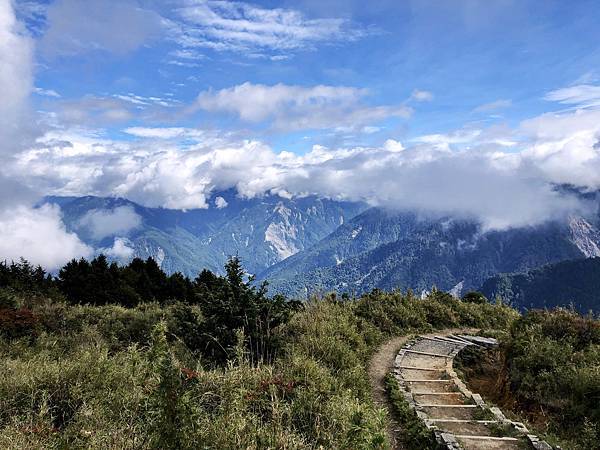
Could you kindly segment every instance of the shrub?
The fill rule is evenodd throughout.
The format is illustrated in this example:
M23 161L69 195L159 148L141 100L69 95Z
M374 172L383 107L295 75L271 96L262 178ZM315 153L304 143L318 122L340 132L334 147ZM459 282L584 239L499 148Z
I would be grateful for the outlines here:
M23 337L35 337L39 331L39 322L38 318L33 311L27 308L21 308L17 309L9 308L0 308L0 336L9 339L13 339Z
M550 430L566 440L569 448L579 449L598 448L588 445L596 437L592 431L600 429L600 374L600 322L591 318L582 317L573 311L559 309L554 311L531 311L513 324L509 338L505 345L510 387L522 407L535 416L541 410L544 416L549 417Z

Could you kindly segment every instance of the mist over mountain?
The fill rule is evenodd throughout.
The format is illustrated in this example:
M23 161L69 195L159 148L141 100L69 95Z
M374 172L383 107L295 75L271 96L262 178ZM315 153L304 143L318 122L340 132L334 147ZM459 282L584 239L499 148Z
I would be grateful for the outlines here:
M77 234L83 242L121 263L136 257L153 257L167 273L179 271L193 278L203 267L219 273L229 257L236 255L242 259L249 273L269 282L271 291L304 298L309 294L333 290L359 294L375 288L390 289L412 289L420 293L435 287L457 294L478 288L489 278L497 274L527 271L551 263L574 259L600 256L600 230L598 216L571 216L534 226L487 231L478 221L387 210L359 203L328 200L312 196L291 199L273 195L250 199L240 198L233 189L213 194L210 208L183 210L144 207L125 199L92 197L49 197L48 201L60 206L68 230Z
M186 275L194 277L205 267L219 274L228 258L237 255L243 260L246 268L250 273L256 274L284 259L315 244L366 207L363 203L343 202L311 197L288 199L278 196L266 196L254 199L240 199L232 189L215 195L211 208L182 210L144 207L128 200L117 198L83 197L49 197L49 201L60 206L68 230L76 233L83 241L117 261L125 261L135 256L144 258L153 257L167 273L179 271Z

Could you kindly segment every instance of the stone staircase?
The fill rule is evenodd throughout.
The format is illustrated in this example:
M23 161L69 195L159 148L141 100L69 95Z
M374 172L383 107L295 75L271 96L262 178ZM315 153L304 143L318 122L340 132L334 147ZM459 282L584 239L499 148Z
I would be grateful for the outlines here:
M551 446L530 433L523 423L508 420L498 408L487 406L479 394L472 393L458 377L452 366L453 358L467 346L492 347L498 345L495 339L476 336L458 335L440 335L438 336L421 336L403 348L396 357L394 365L394 375L406 400L417 415L434 434L438 443L451 450L506 450L521 449L552 450Z

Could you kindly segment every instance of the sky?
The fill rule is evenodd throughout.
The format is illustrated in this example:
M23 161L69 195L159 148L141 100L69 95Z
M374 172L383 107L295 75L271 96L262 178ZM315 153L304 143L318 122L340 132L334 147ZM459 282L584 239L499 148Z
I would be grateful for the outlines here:
M555 186L569 184L587 192L600 189L600 9L595 1L530 0L405 0L401 1L315 0L238 2L191 0L90 0L22 1L0 0L0 157L0 235L0 257L24 256L53 268L71 257L92 255L95 251L65 229L58 208L39 204L44 195L92 195L124 197L147 206L182 209L220 207L217 191L234 187L243 198L273 193L287 197L310 194L361 201L397 209L412 209L478 219L487 230L534 225L568 214L584 213L589 205ZM101 211L89 217L102 229L108 221L132 223L128 214Z

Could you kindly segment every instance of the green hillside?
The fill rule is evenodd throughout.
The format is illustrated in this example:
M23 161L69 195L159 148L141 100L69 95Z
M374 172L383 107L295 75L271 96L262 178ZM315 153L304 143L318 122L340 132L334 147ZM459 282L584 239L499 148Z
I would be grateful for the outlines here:
M510 274L502 274L492 277L483 284L481 291L490 299L499 297L519 308L551 308L557 306L573 305L578 311L585 312L591 310L596 312L600 311L600 258L571 260L544 266L540 268L522 273Z
M506 330L518 314L507 306L464 302L437 291L425 301L408 294L373 292L356 299L340 298L334 295L300 304L280 296L268 297L264 288L246 280L236 260L227 265L225 277L204 270L196 279L178 283L146 263L112 270L101 261L73 264L58 285L39 270L24 264L5 267L0 286L0 448L125 448L198 449L251 449L274 448L299 449L389 449L385 412L374 404L366 364L379 345L390 337L449 327L471 327ZM136 301L134 308L106 302L106 294L129 292ZM96 278L98 295L88 294ZM68 291L63 280L72 280Z

